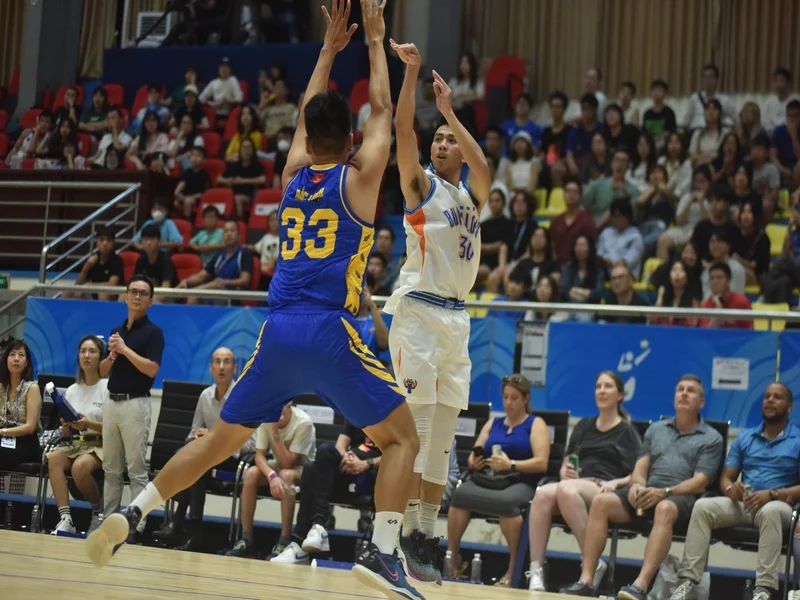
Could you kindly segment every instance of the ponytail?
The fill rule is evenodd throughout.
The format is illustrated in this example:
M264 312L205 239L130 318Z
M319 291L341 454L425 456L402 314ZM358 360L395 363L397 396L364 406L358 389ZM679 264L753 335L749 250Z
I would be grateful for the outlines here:
M629 422L630 424L631 420L630 414L625 411L623 407L623 401L619 401L617 408L617 412L623 421Z

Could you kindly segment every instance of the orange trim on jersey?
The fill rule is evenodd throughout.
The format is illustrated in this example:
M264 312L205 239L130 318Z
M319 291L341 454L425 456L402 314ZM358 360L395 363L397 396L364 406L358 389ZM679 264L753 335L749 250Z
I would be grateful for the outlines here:
M412 227L413 231L420 237L419 247L422 254L422 263L421 272L424 268L426 243L425 238L424 228L426 221L424 211L419 209L411 213L406 213L406 218L408 222Z

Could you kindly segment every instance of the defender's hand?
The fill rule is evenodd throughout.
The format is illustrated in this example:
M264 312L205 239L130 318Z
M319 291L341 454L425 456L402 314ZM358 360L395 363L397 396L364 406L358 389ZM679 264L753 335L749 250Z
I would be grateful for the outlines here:
M350 0L332 0L331 5L331 10L332 14L328 12L327 8L322 5L322 11L325 18L327 27L323 45L323 47L332 50L337 53L342 51L346 47L357 28L357 24L353 24L348 28L347 26L351 9L351 4Z

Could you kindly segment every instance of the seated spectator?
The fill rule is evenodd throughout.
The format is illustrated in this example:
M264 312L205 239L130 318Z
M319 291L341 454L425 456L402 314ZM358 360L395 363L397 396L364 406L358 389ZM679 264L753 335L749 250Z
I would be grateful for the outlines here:
M598 121L598 99L593 93L586 93L581 98L580 104L581 108L581 114L578 124L571 130L567 139L567 162L569 173L573 175L578 175L580 162L591 153L591 143L595 133L603 133L603 126Z
M132 121L129 127L129 131L132 135L137 136L141 133L141 129L146 115L150 112L154 113L158 116L161 126L165 127L169 124L170 116L170 110L162 101L163 86L158 83L150 83L147 88L147 99L146 103L138 112Z
M530 301L530 292L533 285L530 272L528 269L517 267L510 271L505 286L505 294L497 296L492 301L501 302L515 302ZM513 323L524 320L526 316L526 309L518 310L495 310L491 313L493 316L505 319Z
M82 107L78 105L78 100L79 94L76 87L71 86L66 89L64 96L64 104L54 111L53 119L55 127L59 127L63 121L72 121L76 126L80 122L82 111Z
M585 72L582 84L584 96L589 95L594 96L597 101L598 109L598 113L603 113L608 103L608 99L601 89L602 81L602 74L601 69L593 66L588 68ZM580 120L580 106L573 106L568 112L568 117L571 121L573 125L577 125Z
M99 285L118 286L124 284L124 267L122 259L115 253L115 234L112 228L107 226L97 226L95 230L96 242L96 252L92 254L84 264L80 273L75 281L75 285ZM97 300L110 300L111 296L107 294L97 294ZM76 291L73 295L65 292L64 297L86 297Z
M188 249L199 254L203 264L207 264L216 256L218 252L224 249L223 232L222 228L218 227L218 223L221 216L218 209L213 205L206 205L203 210L203 219L204 227L196 232L191 239Z
M724 229L718 229L712 233L709 243L709 251L711 259L711 265L715 265L721 263L727 264L731 271L731 290L744 295L746 283L746 273L744 267L741 262L735 260L731 260L733 249L732 242ZM709 278L709 268L706 268L701 277L703 292L703 299L707 299L710 295Z
M610 291L604 290L599 293L593 291L589 299L590 303L631 307L640 306L649 306L648 302L633 290L633 279L629 267L625 263L615 265L610 272L610 279L611 287ZM612 323L627 323L642 324L646 323L646 317L640 315L626 316L612 315L601 316L601 322Z
M732 248L732 258L743 266L746 274L746 285L757 285L761 279L769 270L771 258L770 253L770 241L764 230L758 204L752 200L746 200L742 205L739 214L740 239L739 246Z
M168 217L169 212L169 208L166 201L160 198L156 198L153 202L151 213L151 218L146 221L141 230L134 235L132 242L137 249L142 249L142 242L145 229L149 226L155 226L160 231L160 246L165 249L172 250L182 246L184 242L183 238L174 221Z
M689 191L692 181L692 169L691 162L688 158L681 136L673 131L664 133L666 151L664 155L659 158L657 162L665 167L668 177L667 185L677 198L681 198Z
M194 213L195 205L199 204L202 194L211 187L210 180L208 173L203 167L203 162L205 158L205 147L195 146L189 151L190 168L183 171L180 181L176 187L174 194L175 208L182 208L184 217L188 220L192 220Z
M44 110L37 116L36 125L34 128L25 129L17 139L13 147L9 151L5 161L6 165L10 168L20 168L22 160L35 157L37 151L50 134L53 120L51 111Z
M596 133L592 138L591 154L582 161L580 168L579 178L581 183L585 185L592 183L601 178L610 176L611 172L611 162L608 144L604 135L600 133Z
M238 80L232 73L230 60L226 57L221 60L218 69L218 77L209 82L202 92L199 97L200 102L212 106L215 110L218 121L226 121L233 107L243 101L243 93Z
M630 484L612 492L596 495L591 504L582 554L582 572L579 581L560 590L564 594L583 596L595 596L594 580L599 560L607 539L609 523L625 524L633 522L653 521L641 569L637 578L632 584L621 589L618 597L646 600L649 587L659 568L669 551L675 526L688 523L695 502L715 480L722 458L723 440L718 432L701 419L700 412L704 404L704 391L700 379L693 375L684 375L677 384L674 401L676 417L652 423L645 434L641 450L630 478Z
M560 301L559 294L559 281L552 275L548 275L540 278L534 288L531 300L534 302L545 303L556 303ZM565 321L569 319L569 314L562 311L554 312L536 309L526 311L524 321L550 321L554 322L561 321Z
M393 249L395 241L395 234L392 228L384 225L376 228L376 233L374 251L381 253L388 260L383 279L383 285L387 286L393 289L401 268L400 261L396 258L392 258L394 253Z
M249 289L251 279L253 275L253 257L251 251L245 246L239 245L239 233L237 221L227 219L223 227L223 238L224 248L218 252L212 260L205 264L205 268L199 272L181 281L177 287L182 288L243 290ZM187 299L187 304L197 304L199 299L194 296Z
M612 202L609 210L610 216L610 226L604 229L599 236L597 253L600 260L609 269L618 265L625 265L634 276L638 277L640 272L644 255L644 241L640 232L633 224L633 208L627 198L622 197L616 199Z
M509 162L506 156L505 140L503 130L498 127L491 127L486 130L484 139L482 143L485 155L494 159L496 163L496 169L493 181L504 182L506 172Z
M246 470L241 496L242 536L226 556L243 557L254 553L254 518L259 488L268 484L270 495L281 502L281 536L272 549L271 559L281 555L291 543L292 523L295 505L294 487L300 484L304 465L315 460L316 452L316 433L314 424L309 416L291 403L284 406L278 423L261 423L256 432L256 444L255 465ZM271 450L272 460L267 458L267 450Z
M187 508L191 507L190 537L177 548L180 550L198 550L202 545L202 527L207 488L212 479L212 470L236 472L241 455L252 455L255 451L256 439L255 432L233 456L210 469L191 486L174 497L176 507L170 521L156 533L159 540L170 542L185 532ZM233 352L225 347L219 347L212 354L209 370L213 379L214 383L201 392L195 409L190 431L186 439L187 444L206 435L219 419L219 415L233 388L236 362Z
M524 130L519 130L511 140L508 157L509 163L505 176L505 184L511 192L523 191L534 194L538 184L540 168L540 161L536 155L530 134Z
M263 137L260 130L261 126L258 115L255 110L251 105L243 105L239 113L239 117L237 125L237 132L229 143L225 153L225 160L229 162L235 162L239 160L241 142L248 138L252 141L257 152L261 150L263 146Z
M75 144L77 141L77 126L72 120L64 120L59 124L55 130L47 133L36 149L37 163L37 169L46 159L50 164L59 163L63 160L64 153L63 149L67 143Z
M710 63L702 68L702 89L690 96L689 109L686 114L685 123L686 128L690 130L700 129L708 125L707 109L710 104L717 103L720 116L720 123L726 125L732 125L736 119L735 107L727 95L718 92L719 79L720 75L718 67Z
M619 105L611 103L605 108L604 129L604 135L609 148L625 147L631 156L635 153L639 132L636 127L627 123L622 110Z
M544 129L541 140L541 152L543 156L542 177L543 187L550 189L562 186L568 169L566 160L567 152L567 141L572 128L564 119L565 113L570 100L562 91L556 91L549 97L549 104L552 124ZM498 163L498 172L502 166Z
M605 272L597 259L596 250L593 238L585 235L580 235L575 242L572 249L570 262L563 266L559 283L561 300L573 303L587 303L593 295L597 296L603 294L605 281ZM579 321L592 321L592 315L585 313L571 313L569 318Z
M779 170L769 159L770 145L769 138L765 135L759 135L751 143L749 156L752 167L752 188L756 195L762 199L763 215L773 214L778 206L778 196L781 185L781 179ZM763 223L770 222L765 219Z
M107 170L116 170L123 169L124 167L125 152L119 151L115 147L110 147L106 153L105 159L103 167Z
M758 136L766 134L761 122L761 112L757 103L751 101L745 103L740 111L739 120L732 130L739 140L741 149L743 155L747 155L750 150L752 142Z
M633 103L637 92L635 84L631 81L623 81L620 85L618 93L618 103L623 112L626 122L634 126L639 126L640 122L640 118L639 109Z
M361 299L359 311L356 317L358 325L357 329L360 338L364 344L376 356L390 348L388 340L389 332L385 322L381 315L381 311L373 300L370 291L372 275L368 272L365 276L365 284Z
M786 124L786 110L788 103L792 100L800 98L797 93L792 91L792 76L790 71L783 67L777 67L772 76L773 94L768 97L763 106L763 124L767 133L771 135L777 127Z
M91 105L88 110L83 110L79 124L79 130L88 133L93 136L98 140L102 138L105 133L108 126L106 121L109 108L106 89L99 87L93 92Z
M388 265L388 259L384 254L377 252L373 252L369 257L367 265L367 272L373 276L374 280L374 287L367 288L372 295L383 296L390 296L392 292L392 288L386 280L386 272Z
M287 80L287 68L285 63L281 60L276 60L269 66L269 74L263 69L259 71L258 83L260 91L265 91L272 93L274 86L274 82L278 80Z
M751 305L746 296L740 293L731 291L731 269L728 264L720 262L712 265L708 270L710 296L700 306L706 309L730 309L751 310ZM752 321L744 320L728 320L719 317L700 319L699 326L709 328L726 328L753 329Z
M191 64L184 69L184 80L182 84L177 87L171 96L167 97L164 101L166 105L171 107L174 111L183 104L185 99L186 87L191 85L195 87L195 95L197 95L197 87L199 84L199 74L196 66Z
M89 158L92 168L106 168L106 156L110 148L112 148L123 154L127 152L133 141L133 137L124 130L122 117L119 108L115 107L110 107L107 113L106 120L108 129L98 143L96 153Z
M768 600L779 593L779 570L784 534L792 521L792 504L800 493L800 430L788 420L793 404L793 394L785 384L776 382L769 385L765 391L762 406L763 423L757 427L741 430L732 445L720 477L719 488L724 496L700 498L694 506L686 537L679 575L680 584L670 597L674 600L689 598L694 594L706 567L712 532L715 528L743 526L758 527L759 541L756 562L756 576L753 600Z
M598 229L601 230L609 224L610 219L609 208L614 200L620 198L626 198L630 204L635 203L639 195L639 189L625 178L629 165L629 158L626 148L616 148L613 153L611 166L612 170L610 177L605 177L595 182L586 189L583 198L583 205L592 217Z
M180 120L176 135L170 142L166 150L166 155L168 159L168 166L173 166L177 160L182 172L192 168L190 153L195 148L201 148L205 149L205 142L202 136L199 135L193 120L188 114L184 114Z
M127 158L140 170L147 170L169 174L166 165L166 155L169 145L169 136L162 130L158 115L154 112L148 110L143 119L142 132L134 140L127 151Z
M560 481L539 487L531 504L529 522L530 558L531 556L529 591L546 591L544 576L545 553L551 531L552 517L559 514L569 526L583 552L588 514L593 500L600 494L614 492L619 488L627 486L641 448L641 440L637 431L630 423L630 418L623 408L625 393L624 385L618 374L612 371L603 371L596 377L594 395L599 415L581 419L571 433L560 472ZM597 590L609 566L599 559L592 583L593 589Z
M691 137L689 147L689 154L694 166L710 163L717 155L727 130L722 125L722 107L718 99L711 99L705 109L705 125L701 128L694 131Z
M256 156L256 149L251 139L245 138L240 145L239 160L228 164L223 174L217 178L216 186L232 188L234 195L236 215L239 220L244 220L245 214L245 208L252 204L257 187L265 187L267 183L263 166Z
M528 93L524 91L518 98L514 108L514 118L501 122L500 129L504 132L506 143L510 146L514 137L521 131L525 131L530 137L530 142L535 149L539 150L542 140L542 129L531 119L531 112L534 106L533 97Z
M178 282L174 267L168 251L161 247L161 230L154 224L149 224L141 232L141 254L134 268L134 275L145 275L153 281L156 287L163 287L170 288L175 286ZM154 296L153 303L163 302L163 296ZM121 298L124 299L124 293Z
M694 246L698 251L706 269L713 260L709 245L712 234L716 231L724 231L733 249L739 246L741 234L737 225L731 220L729 208L731 203L732 191L727 186L718 184L712 188L709 205L708 218L704 219L697 224L691 238Z
M30 349L24 341L11 338L0 357L0 438L5 441L0 448L0 472L12 471L24 462L39 462L42 453L38 437L39 423L42 401L40 390L34 379L34 371Z
M372 495L381 459L381 451L365 434L362 430L345 421L335 444L323 443L318 447L315 459L304 465L301 480L302 493L291 543L270 562L290 564L310 564L309 554L330 552L330 542L326 528L331 515L330 498L334 488L344 489L345 485L354 485L356 494Z
M295 126L295 116L298 112L297 106L290 101L290 91L286 80L275 80L272 94L268 96L262 93L261 101L258 107L258 115L264 127L264 130L268 138L274 138L280 129Z
M700 280L702 273L704 269L694 245L689 241L683 247L679 257L672 261L663 262L652 274L649 283L657 289L668 285L670 278L671 268L676 260L680 260L686 268L688 273L688 282L690 295L700 301L702 297L702 288Z
M710 187L711 173L708 165L702 165L694 169L692 190L681 198L676 209L675 226L671 227L658 238L656 256L664 261L668 261L672 250L689 242L698 223L709 216L709 205L708 196ZM697 245L694 250L698 250Z
M569 262L572 255L572 250L578 238L584 235L594 241L597 237L597 230L591 215L582 207L581 186L576 178L567 178L564 184L564 195L566 211L551 221L549 231L553 241L553 247L556 260L563 266Z
M733 132L725 134L720 145L716 156L710 163L712 175L712 181L733 188L734 184L734 175L736 171L742 163L743 155L739 139Z
M653 104L644 114L642 120L642 130L650 134L654 140L658 152L662 153L667 145L666 135L668 132L675 133L677 130L677 126L675 114L672 108L664 103L668 93L668 85L666 81L662 79L657 79L652 81L650 88L650 96Z
M501 246L498 253L498 267L491 272L487 281L487 289L492 292L497 293L504 281L509 270L509 265L513 264L523 256L529 247L531 237L537 227L537 223L533 215L535 211L535 199L528 192L517 192L512 196L510 209L512 217L512 233L507 243Z
M552 240L548 229L542 227L538 227L531 237L527 251L513 267L526 270L530 273L531 277L532 286L537 285L540 280L545 277L553 276L557 281L560 276L560 271L558 263L553 259Z
M474 129L474 112L471 106L473 102L483 101L485 93L484 83L480 76L478 62L474 54L470 52L466 52L460 57L458 73L450 79L448 83L453 93L453 107L462 123L466 123Z
M478 279L485 282L490 273L497 268L499 261L499 254L502 247L509 244L513 244L513 234L514 224L505 214L506 197L507 191L504 186L493 183L486 205L490 216L481 223L481 252L480 257L481 261L478 274Z
M78 370L75 383L66 388L65 398L79 415L80 420L68 424L61 419L61 434L70 440L67 445L58 446L47 455L48 472L60 519L52 534L56 536L59 532L76 533L70 509L67 475L71 475L77 487L92 507L92 518L89 531L93 531L100 524L102 501L93 473L102 468L102 415L103 403L111 401L107 387L109 380L100 376L100 363L105 353L105 343L93 334L82 338L78 346Z
M800 144L800 99L790 100L786 107L786 124L777 127L772 135L771 146L771 160L780 171L783 181L791 184L791 188L794 189L800 186L800 170L798 161Z
M294 136L294 129L290 127L284 127L279 130L276 139L276 150L273 157L274 163L274 171L272 187L278 189L282 188L281 181L283 171L286 165L289 150L291 146L291 142Z
M632 183L638 188L640 193L646 192L649 188L648 181L649 169L658 162L654 140L646 133L642 133L638 136L635 149L627 176L628 181Z
M641 231L644 242L644 256L648 257L653 254L659 238L672 222L674 218L677 199L675 195L669 187L667 181L668 176L666 168L660 164L653 164L649 170L646 190L640 195L634 208L635 222Z
M670 268L669 277L666 283L658 287L658 295L655 306L671 308L697 308L700 304L699 294L695 293L700 287L700 283L694 275L690 267L681 261L675 261ZM671 316L667 317L651 317L650 322L654 324L695 327L697 323L697 318L683 318ZM691 281L694 276L695 281Z
M193 84L188 84L183 90L183 98L182 102L178 104L173 116L171 124L174 127L180 124L185 116L189 116L197 130L206 130L210 128L210 124L201 104L198 97L198 90L197 86Z
M259 289L267 292L275 269L280 252L278 208L277 208L270 213L268 223L268 230L256 244L250 247L251 251L258 253L261 259L260 265L261 271L261 276L259 282Z

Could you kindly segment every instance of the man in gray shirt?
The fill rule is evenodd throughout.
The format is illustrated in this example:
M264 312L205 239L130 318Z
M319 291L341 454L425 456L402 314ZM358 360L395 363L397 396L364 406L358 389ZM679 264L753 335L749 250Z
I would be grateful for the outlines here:
M660 565L670 550L674 524L685 524L689 521L695 501L717 477L722 458L723 440L718 432L703 421L699 414L704 404L704 392L701 380L693 375L684 375L677 384L674 400L676 414L674 418L651 424L645 435L640 456L631 475L630 486L613 492L598 495L591 504L583 551L582 574L579 581L561 590L561 593L594 598L596 591L591 587L596 567L606 543L609 522L623 524L642 519L653 520L652 529L647 542L642 568L638 577L634 583L621 589L617 598L624 600L646 600L648 589Z

